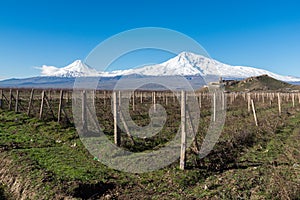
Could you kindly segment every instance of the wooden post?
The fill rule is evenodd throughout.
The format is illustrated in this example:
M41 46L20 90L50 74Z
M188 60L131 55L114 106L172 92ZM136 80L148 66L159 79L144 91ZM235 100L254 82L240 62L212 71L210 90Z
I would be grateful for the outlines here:
M168 95L169 94L165 93L165 101L166 107L168 104Z
M67 103L69 103L70 95L70 91L67 91Z
M114 125L114 139L115 145L120 146L121 140L120 133L118 131L118 112L117 99L117 95L115 91L113 91L113 109Z
M96 96L96 92L94 89L92 92L92 104L95 108L96 107L95 100Z
M234 99L234 95L235 94L231 93L230 98L230 103L233 104ZM214 93L214 95L215 95L215 94Z
M227 96L226 95L223 91L222 96L222 110L225 110L226 106L226 105L227 100L226 102L227 98L226 100Z
M121 91L118 91L118 102L119 108L121 106L121 102L122 98L121 95Z
M154 104L154 92L152 92L152 104Z
M256 112L254 102L252 98L251 100L252 108L255 122L256 126L258 126L258 124Z
M103 98L104 99L103 102L105 106L106 104L106 91L104 91Z
M40 108L39 119L42 119L44 105L45 93L44 89L42 92L41 104Z
M156 94L157 93L153 92L153 99L154 111L156 111Z
M279 115L281 115L282 111L281 104L281 100L280 93L276 94L278 95L278 105L279 111Z
M140 92L140 102L142 105L143 101L143 92Z
M217 107L216 102L216 94L214 91L213 98L213 121L216 122L216 105Z
M1 88L0 93L0 109L4 108L3 107L3 91Z
M180 169L183 170L184 170L185 166L185 160L186 142L186 95L185 91L182 91L181 94L181 129L182 133L181 138L181 146L180 163Z
M235 92L232 96L232 103L231 101L232 105L235 100L236 98L236 93Z
M251 110L251 95L249 92L247 96L248 102L248 111L250 114Z
M10 89L9 96L9 110L12 110L12 89Z
M296 94L292 93L292 99L293 109L295 106L295 95Z
M17 114L18 110L19 98L19 90L16 91L15 105L15 111Z
M132 108L134 112L135 110L135 92L133 92L132 97Z
M34 89L32 89L31 92L28 106L27 114L29 117L31 110L32 104L34 92Z
M173 94L173 102L174 104L176 100L176 96L174 92Z
M199 106L201 110L202 107L202 94L200 92L199 97Z
M57 116L58 120L57 119L58 123L60 122L61 118L61 112L63 104L63 90L61 90L60 93L59 105L58 112L58 118Z
M84 89L82 92L82 129L83 131L87 130L87 121L86 123L87 115L87 111L86 107L87 109L86 100L87 102L86 96L86 92Z

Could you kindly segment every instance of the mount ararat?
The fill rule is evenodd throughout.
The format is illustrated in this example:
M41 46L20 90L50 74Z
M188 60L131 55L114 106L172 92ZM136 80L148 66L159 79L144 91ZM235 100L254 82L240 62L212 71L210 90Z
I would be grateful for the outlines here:
M0 81L0 87L32 87L55 88L72 88L75 78L80 77L101 77L102 89L111 89L117 80L121 77L141 78L142 77L173 76L184 76L197 87L202 85L197 83L197 79L201 83L204 80L200 77L215 76L220 76L224 79L236 79L238 80L255 76L267 75L278 80L294 84L300 84L300 78L291 76L284 76L265 70L252 67L240 66L233 66L222 63L216 60L189 52L182 52L176 56L160 64L144 66L144 67L106 72L100 72L95 69L88 66L80 60L77 60L67 66L62 68L58 68L54 66L48 66L44 65L39 68L41 71L41 76L37 77L22 79L12 79Z

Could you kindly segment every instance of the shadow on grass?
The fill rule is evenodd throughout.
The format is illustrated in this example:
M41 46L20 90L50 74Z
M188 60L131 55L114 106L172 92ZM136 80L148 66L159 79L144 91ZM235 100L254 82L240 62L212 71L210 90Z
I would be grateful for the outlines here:
M105 183L99 182L101 183L91 184L86 184L80 183L78 187L74 190L74 194L73 197L83 199L95 199L100 196L101 196L107 192L109 190L110 190L114 189L115 185L111 183Z
M0 200L6 200L6 198L4 190L4 187L1 183L0 186Z

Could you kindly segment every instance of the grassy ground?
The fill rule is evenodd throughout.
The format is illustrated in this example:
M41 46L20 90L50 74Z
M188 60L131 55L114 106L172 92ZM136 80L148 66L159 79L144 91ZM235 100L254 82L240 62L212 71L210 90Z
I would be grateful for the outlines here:
M219 142L209 156L201 161L189 151L187 155L187 170L183 171L178 169L178 162L158 171L142 174L132 174L120 172L110 169L94 159L83 146L74 128L61 125L55 122L47 121L41 121L35 118L30 118L22 114L16 114L12 112L0 111L0 156L1 180L20 195L16 198L27 196L33 199L59 199L65 197L84 199L169 199L263 199L295 199L300 198L299 155L300 143L295 141L299 141L300 119L299 110L293 109L289 105L284 108L283 116L278 117L276 108L266 109L262 106L257 109L260 126L254 127L253 116L239 106L232 106L228 108L226 125ZM202 114L203 120L200 124L200 131L205 131L205 125L209 118L209 112L203 110ZM106 133L111 136L111 124L106 124ZM0 197L3 196L3 187L0 187ZM141 118L141 123L146 119Z
M207 178L204 183L198 185L201 186L194 188L189 192L196 194L198 198L208 198L215 197L223 199L292 199L300 199L300 168L299 164L300 160L300 145L298 141L300 137L300 117L298 113L298 116L293 116L285 127L277 130L268 140L260 142L245 151L242 156L238 160L238 164L234 167L228 169L221 173L215 174Z

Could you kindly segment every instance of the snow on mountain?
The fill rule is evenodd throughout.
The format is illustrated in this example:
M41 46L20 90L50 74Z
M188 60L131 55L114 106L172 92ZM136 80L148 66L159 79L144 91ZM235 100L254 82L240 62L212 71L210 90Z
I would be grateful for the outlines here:
M96 76L100 74L95 70L96 69L91 68L86 65L80 60L77 60L67 66L62 68L58 68L53 66L49 66L43 65L41 68L42 72L40 73L44 76L48 76L67 77L73 77L92 76Z
M136 74L140 75L149 76L171 76L180 75L182 76L197 75L205 76L210 75L217 75L227 79L230 78L234 79L247 78L253 76L258 76L266 74L276 79L288 82L299 82L300 78L289 76L284 76L276 74L266 70L251 67L239 66L233 66L216 61L216 60L192 53L188 52L183 52L178 55L165 62L159 64L146 66L139 68L123 70L119 70L110 72L97 72L96 70L89 67L84 64L79 60L63 68L58 68L51 66L42 66L42 75L51 76L69 77L88 76L97 76L110 77L128 75Z
M177 56L163 63L155 65L147 66L140 68L121 71L116 72L111 72L110 75L113 74L123 75L136 74L152 76L166 76L179 75L199 75L203 76L212 75L217 75L226 78L238 79L241 78L247 78L253 76L258 76L266 74L276 79L289 82L296 82L300 81L300 78L288 76L284 76L273 73L266 70L251 67L239 66L233 66L219 62L213 59L209 58L203 56L188 52L182 52Z

